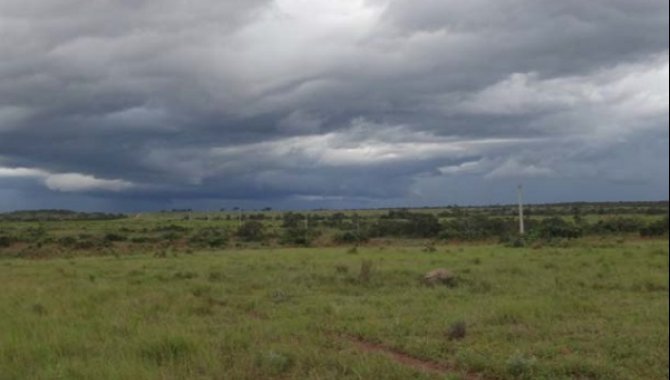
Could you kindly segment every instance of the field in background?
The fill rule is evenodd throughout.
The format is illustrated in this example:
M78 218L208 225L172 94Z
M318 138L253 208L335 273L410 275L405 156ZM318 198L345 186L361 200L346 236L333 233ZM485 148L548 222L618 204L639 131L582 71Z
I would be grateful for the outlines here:
M333 379L405 378L560 379L659 379L668 377L668 240L637 241L577 241L567 248L507 248L496 245L437 245L433 251L414 247L319 248L235 250L155 257L139 255L41 260L3 259L0 263L3 290L0 294L0 378L66 379L175 379L192 378L217 379L304 378ZM450 268L458 278L454 287L424 285L420 280L424 272L437 267Z
M59 210L28 211L0 214L0 257L47 258L89 255L166 254L208 250L234 249L256 247L276 247L376 245L430 245L455 242L496 243L511 246L560 246L575 238L601 239L644 238L668 237L668 202L628 202L624 203L585 203L525 206L525 237L519 238L517 211L514 206L460 207L453 206L440 208L338 211L334 210L315 210L299 212L232 210L212 212L194 212L178 210L155 213L128 214L79 213Z

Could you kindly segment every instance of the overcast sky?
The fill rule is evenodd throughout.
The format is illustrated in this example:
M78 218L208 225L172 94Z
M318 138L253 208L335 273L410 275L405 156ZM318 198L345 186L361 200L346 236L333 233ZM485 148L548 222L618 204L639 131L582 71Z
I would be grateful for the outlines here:
M51 208L121 211L179 208L212 209L235 207L258 208L366 207L514 203L516 184L522 182L529 202L632 200L668 200L668 2L664 0L467 0L351 0L201 1L163 0L0 0L0 210Z

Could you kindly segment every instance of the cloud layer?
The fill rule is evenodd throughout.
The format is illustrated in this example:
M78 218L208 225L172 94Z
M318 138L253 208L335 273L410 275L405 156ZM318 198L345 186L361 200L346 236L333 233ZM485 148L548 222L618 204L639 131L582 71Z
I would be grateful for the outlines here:
M236 205L290 207L345 207L512 202L514 182L525 181L532 201L642 199L668 199L668 3L656 1L473 1L291 0L234 2L202 1L197 4L173 1L0 0L0 187L0 209L31 207L66 207L120 209L187 207L215 208Z

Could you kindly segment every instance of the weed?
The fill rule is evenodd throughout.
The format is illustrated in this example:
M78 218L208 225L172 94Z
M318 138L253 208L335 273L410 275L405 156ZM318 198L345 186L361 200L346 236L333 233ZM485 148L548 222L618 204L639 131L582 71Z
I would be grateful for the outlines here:
M207 285L198 285L191 290L191 293L196 297L200 297L205 296L211 294L212 290L213 290L211 286Z
M548 262L542 265L546 269L556 269L557 267L558 266L554 263L552 262Z
M373 268L373 262L370 260L363 260L361 263L359 275L359 281L362 283L369 283L370 279L371 279Z
M293 365L294 361L292 357L286 354L274 351L267 351L269 352L258 353L256 356L255 363L256 367L270 375L277 376L287 372Z
M668 251L663 249L654 249L649 251L649 256L666 256L668 255Z
M285 291L279 290L274 290L271 294L271 298L274 303L280 303L287 302L290 298L291 297L284 292Z
M214 310L211 303L206 303L197 306L191 309L191 314L199 316L209 316L214 314Z
M45 315L47 314L47 310L46 307L39 303L36 303L31 306L31 311L38 315Z
M485 279L476 279L474 280L470 280L466 281L467 284L470 291L474 293L479 294L489 293L493 288L491 282Z
M422 251L428 253L432 253L437 251L436 247L434 242L428 242L422 249Z
M449 340L459 340L465 338L466 334L466 324L464 320L459 320L450 324L447 330L446 335Z
M173 276L173 278L178 279L184 279L186 280L196 278L198 277L198 274L194 272L182 271L178 271L180 272L176 272Z
M509 357L505 363L507 372L512 375L516 377L531 378L534 367L536 363L536 358L527 356L518 351L516 353Z
M337 273L345 274L348 273L349 268L347 265L341 264L337 264L339 265L335 265L335 269Z
M208 276L208 280L212 282L221 282L225 280L226 278L226 274L221 271L211 271Z
M145 344L141 351L141 355L146 359L159 365L161 365L183 359L187 357L194 352L194 345L183 337L177 336L166 336L156 340Z

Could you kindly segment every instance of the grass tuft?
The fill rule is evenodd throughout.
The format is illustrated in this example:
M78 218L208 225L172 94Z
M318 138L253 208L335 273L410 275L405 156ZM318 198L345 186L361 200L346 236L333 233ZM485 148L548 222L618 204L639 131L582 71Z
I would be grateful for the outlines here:
M372 276L373 268L373 262L370 260L362 260L360 268L359 277L358 277L360 282L365 284L369 283Z
M173 363L177 361L187 359L195 350L194 345L186 339L180 336L165 336L153 341L149 342L144 345L141 350L141 354L145 359L158 365L163 365L169 363Z

